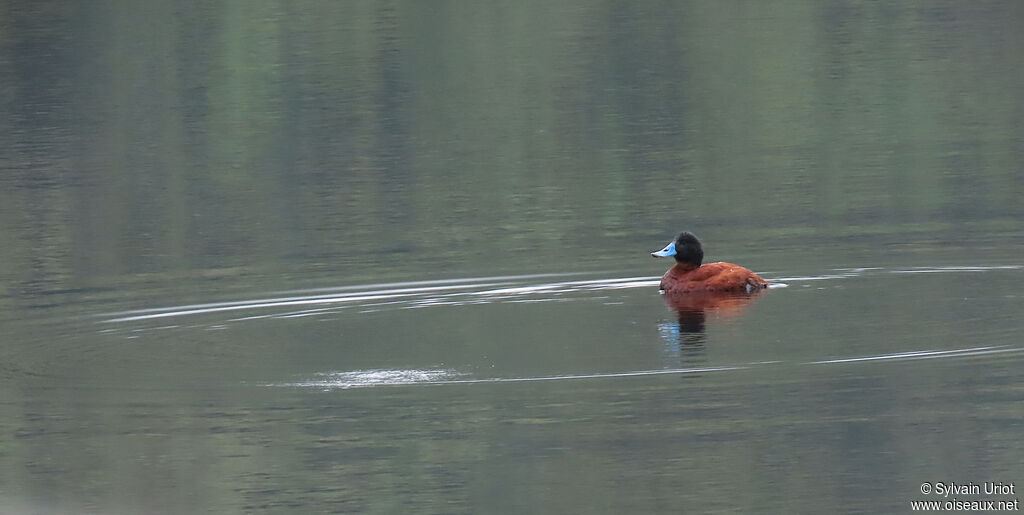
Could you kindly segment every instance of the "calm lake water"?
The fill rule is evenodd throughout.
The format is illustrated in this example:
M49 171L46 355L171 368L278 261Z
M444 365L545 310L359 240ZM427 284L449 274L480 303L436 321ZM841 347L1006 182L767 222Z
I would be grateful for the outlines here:
M249 2L0 2L0 513L847 513L910 512L914 500L1015 500L1018 494L941 496L940 484L1024 483L1024 72L1024 4L1017 2L685 2L633 5L581 3ZM708 261L740 262L774 283L756 297L719 299L710 307L666 302L656 287L669 262L648 257L684 228L701 236Z

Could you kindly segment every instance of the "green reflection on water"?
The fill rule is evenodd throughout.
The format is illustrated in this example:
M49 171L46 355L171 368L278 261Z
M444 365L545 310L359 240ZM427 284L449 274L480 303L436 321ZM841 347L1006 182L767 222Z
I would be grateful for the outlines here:
M1020 231L1022 74L1013 49L1017 5L948 6L804 5L730 7L698 3L665 8L568 5L454 6L344 4L299 9L263 1L240 10L230 6L126 8L115 16L104 10L10 9L2 42L5 104L12 108L4 134L3 244L3 289L93 286L146 273L181 279L203 273L325 273L337 276L446 276L463 270L545 268L582 254L620 264L637 248L686 227L716 239L726 255L774 235L828 239L838 233L867 234L954 230L976 222L983 230ZM49 36L58 36L52 60L39 57Z

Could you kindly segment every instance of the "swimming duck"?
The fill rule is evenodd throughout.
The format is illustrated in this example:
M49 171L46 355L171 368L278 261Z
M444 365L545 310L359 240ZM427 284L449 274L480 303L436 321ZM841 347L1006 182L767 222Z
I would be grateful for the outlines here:
M731 263L721 262L702 264L703 252L700 242L693 234L684 231L672 242L662 249L650 254L654 257L674 257L677 263L665 273L661 280L659 288L666 293L711 292L749 292L767 287L769 283L748 269Z

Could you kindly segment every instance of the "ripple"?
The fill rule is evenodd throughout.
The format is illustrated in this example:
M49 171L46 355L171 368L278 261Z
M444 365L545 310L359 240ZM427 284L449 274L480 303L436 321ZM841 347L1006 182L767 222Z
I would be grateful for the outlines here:
M920 350L874 355L830 359L806 362L788 362L780 360L759 361L729 365L687 368L679 368L539 376L475 378L452 369L366 370L326 372L313 374L313 379L265 385L272 387L316 388L325 390L393 386L430 385L466 385L490 383L514 383L609 379L736 371L765 367L794 366L816 366L846 363L857 363L862 364L874 362L931 359L955 359L999 354L1024 353L1024 347L992 346L944 350Z
M749 368L745 366L722 366L691 368L647 370L616 372L525 377L469 378L453 370L361 370L346 372L328 372L315 374L315 379L267 385L273 387L299 387L329 389L343 389L388 386L427 385L447 385L493 383L517 383L635 377L665 375L673 375L734 370Z
M661 276L638 276L567 280L572 277L602 273L588 273L534 274L463 278L412 282L383 283L277 292L264 298L158 307L98 314L89 316L104 324L122 324L136 322L162 321L163 327L178 327L174 320L209 315L225 314L229 316L205 322L219 324L271 318L280 319L327 315L355 307L360 312L498 303L549 302L594 298L590 293L640 288L656 288ZM814 275L767 275L773 289L784 288L789 284L819 281L844 280L878 274L970 273L1023 269L1024 265L953 265L949 266L925 266L889 269L877 267L841 268Z
M132 310L94 315L103 323L120 323L146 321L213 314L252 311L272 311L267 313L238 316L225 320L233 322L269 318L293 318L322 314L355 306L364 307L376 307L387 306L393 309L405 309L438 306L453 306L519 300L532 296L534 301L551 299L537 296L658 286L659 277L633 277L551 282L531 284L531 279L575 276L571 274L546 274L455 279L440 281L409 282L307 290L308 295L297 295L304 292L285 292L293 295L234 301L172 306Z
M890 273L899 274L932 273L970 272L985 272L999 270L1018 270L1024 268L1022 265L1001 265L997 266L949 266L927 267L914 267L906 269L898 269L889 271Z
M905 360L962 357L1002 353L1024 352L1024 347L989 346L972 348L949 350L926 350L847 358L833 359L810 362L806 364L821 364L844 363L886 360Z

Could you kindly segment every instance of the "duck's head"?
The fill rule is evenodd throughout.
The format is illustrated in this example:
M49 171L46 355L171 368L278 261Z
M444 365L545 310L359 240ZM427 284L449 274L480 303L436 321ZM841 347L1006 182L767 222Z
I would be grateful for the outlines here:
M652 257L674 257L677 262L683 264L691 265L695 268L700 267L703 259L703 252L702 247L698 239L692 233L684 231L678 235L678 237L661 250L651 253Z

